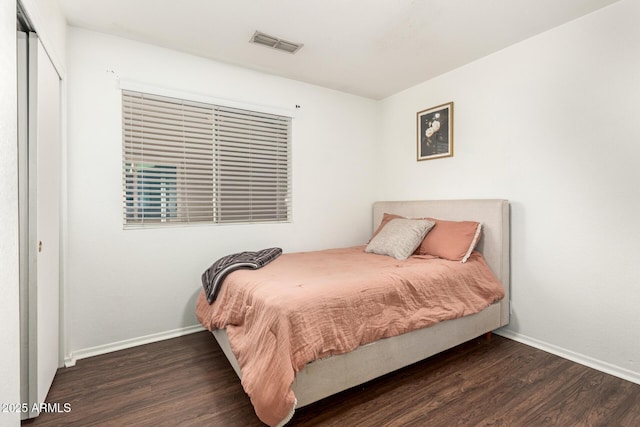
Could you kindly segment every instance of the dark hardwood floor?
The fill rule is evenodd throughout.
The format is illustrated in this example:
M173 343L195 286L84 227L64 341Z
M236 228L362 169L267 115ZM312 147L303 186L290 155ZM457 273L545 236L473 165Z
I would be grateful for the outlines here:
M416 364L296 411L290 426L424 426L640 426L640 386L496 335L489 339L479 338ZM212 336L206 331L82 360L74 367L58 370L47 402L69 404L70 412L44 413L36 419L23 422L28 427L57 426L261 426L234 372Z

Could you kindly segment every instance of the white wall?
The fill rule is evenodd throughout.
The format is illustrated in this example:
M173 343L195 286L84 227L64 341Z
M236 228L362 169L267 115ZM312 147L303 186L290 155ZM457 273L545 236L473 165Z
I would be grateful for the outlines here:
M20 375L19 310L18 205L17 174L17 121L16 44L16 9L15 2L0 2L0 94L0 177L0 350L0 403L18 403L20 399ZM0 426L19 425L20 417L18 413L8 413L0 412Z
M79 357L115 343L195 325L195 299L201 287L200 275L217 258L232 252L278 246L289 252L364 243L369 236L375 175L373 171L376 103L369 100L148 45L70 27L68 49L68 170L69 190L68 315L70 319L70 351ZM296 103L302 106L293 122L293 222L289 224L202 226L122 231L121 146L121 93L118 87L118 77L151 85L225 99L294 109Z
M640 340L636 339L640 326L640 230L633 225L640 216L640 198L637 185L640 181L640 130L637 119L640 102L640 1L624 0L391 97L381 102L382 136L378 165L381 171L379 199L464 198L510 198L512 205L512 319L504 334L640 383ZM415 162L415 112L454 100L454 158Z

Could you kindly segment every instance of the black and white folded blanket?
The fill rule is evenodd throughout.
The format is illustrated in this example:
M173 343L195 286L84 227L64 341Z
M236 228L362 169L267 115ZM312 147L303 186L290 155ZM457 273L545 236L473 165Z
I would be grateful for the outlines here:
M229 273L239 269L258 269L268 264L282 254L282 248L273 247L254 252L241 252L225 256L219 259L210 266L202 275L202 282L207 299L210 305L214 302L218 294L224 279Z

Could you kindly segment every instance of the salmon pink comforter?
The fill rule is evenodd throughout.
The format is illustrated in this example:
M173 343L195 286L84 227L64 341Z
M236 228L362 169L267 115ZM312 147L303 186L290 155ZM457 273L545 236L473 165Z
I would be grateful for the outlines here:
M466 263L445 260L427 256L413 256L402 262L388 256L365 253L364 246L348 248L285 254L259 270L239 270L227 275L216 301L209 306L203 291L199 296L196 313L200 322L209 330L226 328L230 344L241 369L243 386L250 398L258 416L265 423L273 426L287 419L295 408L295 397L291 387L295 374L309 362L332 355L349 352L364 344L481 311L504 296L503 288L478 252L474 252Z

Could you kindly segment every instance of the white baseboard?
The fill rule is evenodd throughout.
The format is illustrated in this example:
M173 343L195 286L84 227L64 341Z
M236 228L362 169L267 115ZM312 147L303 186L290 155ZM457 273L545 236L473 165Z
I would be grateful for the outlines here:
M640 385L640 373L636 372L578 353L536 339L503 328L493 332L496 334L547 352L583 365Z
M77 360L104 354L111 352L160 341L177 337L205 330L201 325L195 325L158 333L130 339L75 351L65 357L64 366L71 367L75 365Z

